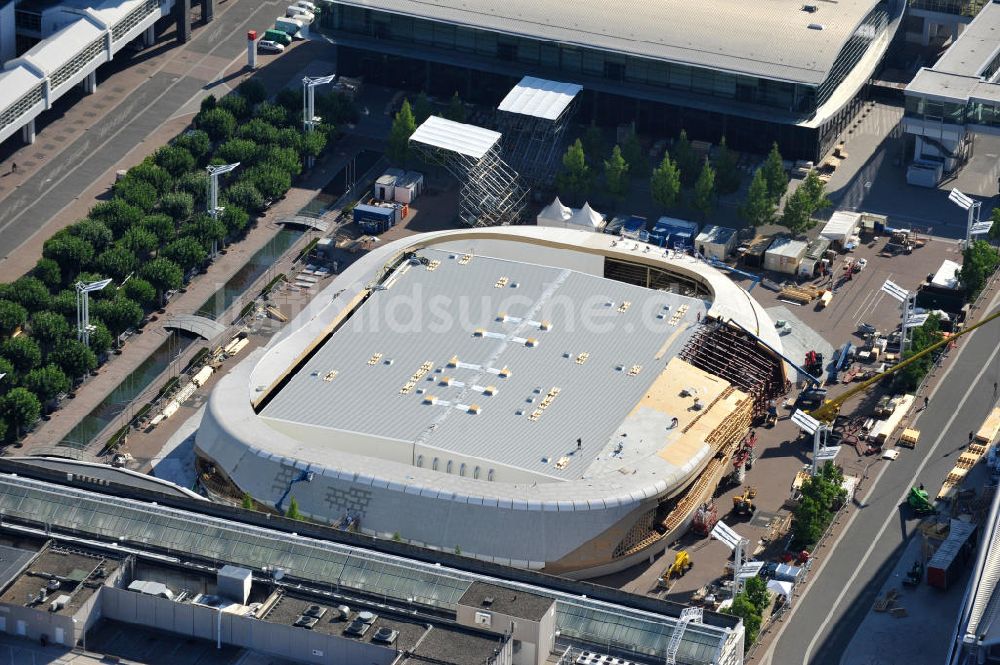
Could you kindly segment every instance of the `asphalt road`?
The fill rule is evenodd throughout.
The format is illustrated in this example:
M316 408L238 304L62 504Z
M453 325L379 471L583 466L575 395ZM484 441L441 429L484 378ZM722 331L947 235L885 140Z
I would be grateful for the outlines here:
M968 441L970 430L976 430L996 402L993 385L1000 377L1000 320L995 320L962 340L964 348L935 392L927 409L921 413L916 425L921 431L921 442L914 451L904 450L896 461L879 463L872 467L864 502L853 511L848 519L853 520L833 549L824 553L805 596L798 600L793 612L761 662L777 665L839 665L857 626L871 608L877 594L918 522L905 506L901 508L905 495L914 484L923 483L934 494ZM946 633L953 624L953 617L948 617L936 628L942 631L940 654L928 654L927 662L943 662L948 646ZM996 311L997 299L993 299L991 311Z
M83 133L56 157L40 168L37 174L7 197L0 211L0 256L8 256L163 123L175 114L211 82L193 75L178 75L160 71L142 83L89 130ZM276 2L232 1L220 7L213 22L198 31L190 42L178 48L174 56L193 69L211 57L229 62L246 50L245 29L270 25L278 11Z

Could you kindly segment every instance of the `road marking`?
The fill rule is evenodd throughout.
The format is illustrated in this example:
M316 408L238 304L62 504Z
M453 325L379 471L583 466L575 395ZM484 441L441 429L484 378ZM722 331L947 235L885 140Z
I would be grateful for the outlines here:
M782 635L814 585L810 584L792 606L778 631L772 640L770 645L761 658L760 663L764 665L770 665L773 660L773 654L779 643ZM833 553L847 534L856 517L860 514L860 510L854 510L841 532L827 550L827 554L813 573L814 579L818 579L825 567L827 562L833 558ZM952 361L928 396L929 400L934 397L939 387L945 384L946 380L956 365L960 357L968 345L968 338L965 343L960 346ZM884 463L868 487L867 497L872 494L885 471L890 465ZM997 305L1000 300L1000 292L997 294L986 308L984 312L991 312ZM914 482L921 469L919 469L910 480ZM896 512L890 512L889 519L895 516ZM990 362L984 364L984 367L988 367L992 361L992 356ZM920 413L914 422L919 421ZM969 339L977 333L971 333Z
M803 663L808 663L812 651L824 631L832 619L835 611L843 600L849 589L865 566L874 549L887 529L898 517L897 511L890 511L885 520L849 579L845 584L809 644L804 655ZM974 390L978 387L978 383L990 366L1000 350L1000 347L996 347L975 378L969 385L957 407L924 457L913 476L913 482L919 476L956 419L961 408ZM908 486L899 499L900 504L905 501L910 490Z

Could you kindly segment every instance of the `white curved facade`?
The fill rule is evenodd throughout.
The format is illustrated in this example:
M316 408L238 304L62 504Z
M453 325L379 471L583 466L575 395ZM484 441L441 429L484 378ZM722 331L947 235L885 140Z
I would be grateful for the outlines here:
M364 454L367 445L378 446L373 435L357 446L347 444L355 433L324 429L317 424L286 426L270 415L299 378L287 378L290 371L322 353L326 336L354 311L387 266L406 251L449 252L545 266L604 279L605 259L657 268L698 284L705 293L706 318L734 320L780 350L780 341L767 314L746 292L716 270L689 257L667 258L661 249L598 234L535 226L444 231L405 238L367 253L337 278L266 347L250 355L217 383L196 440L197 453L214 463L232 482L264 504L274 505L288 492L295 497L303 514L315 520L335 522L349 515L357 519L363 532L382 537L398 535L409 542L507 564L587 576L630 565L636 557L614 558L611 553L631 524L654 508L660 500L685 490L708 464L713 451L701 442L667 455L652 445L640 457L628 460L628 473L614 455L597 454L603 460L561 480L549 464L543 473L515 460L506 467L498 464L496 478L466 476L377 454ZM503 431L477 431L471 436L495 439L503 447ZM312 480L302 480L307 470Z

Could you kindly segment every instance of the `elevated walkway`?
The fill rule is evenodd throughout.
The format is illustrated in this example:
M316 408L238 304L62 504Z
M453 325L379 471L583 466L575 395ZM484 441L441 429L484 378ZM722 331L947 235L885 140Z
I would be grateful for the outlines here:
M276 221L280 225L296 225L311 228L323 233L329 231L329 224L321 218L310 217L301 215L296 215L284 218Z
M62 11L68 16L76 15L80 18L40 42L20 57L8 62L0 74L0 143L22 129L24 141L34 142L34 120L77 84L84 82L87 92L96 92L96 71L100 65L110 61L127 44L154 26L155 22L173 12L174 0L106 0L85 8L65 7Z

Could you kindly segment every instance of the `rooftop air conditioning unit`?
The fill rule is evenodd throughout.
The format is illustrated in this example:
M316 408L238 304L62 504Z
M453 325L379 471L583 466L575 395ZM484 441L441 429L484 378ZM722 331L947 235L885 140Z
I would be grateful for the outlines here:
M826 27L822 24L816 23L810 23L808 26L809 29L814 30L824 30L825 28Z

